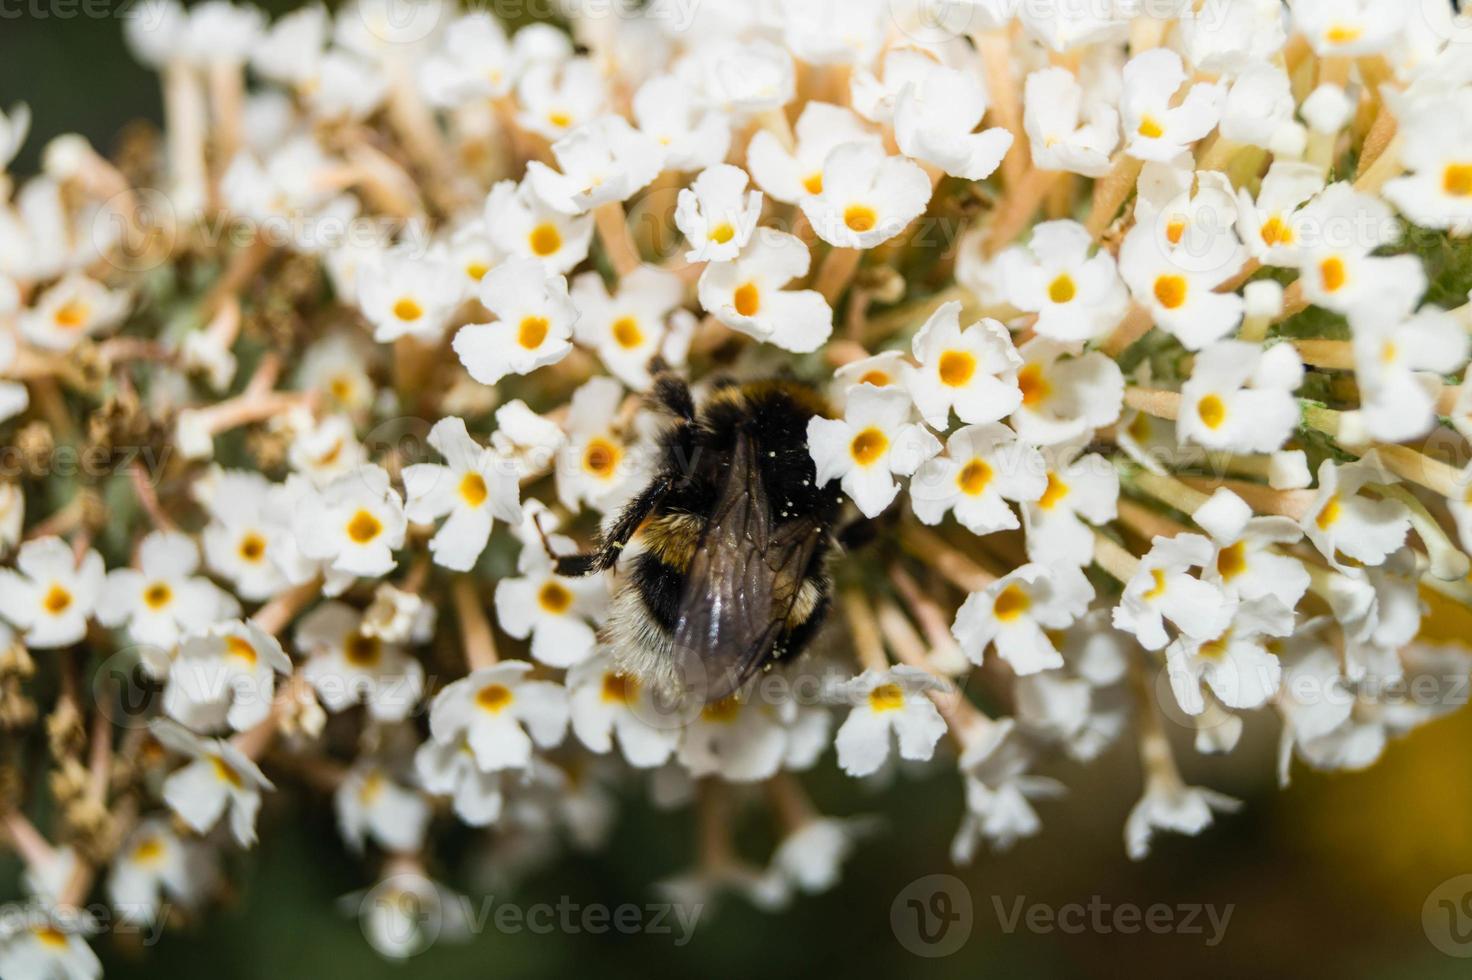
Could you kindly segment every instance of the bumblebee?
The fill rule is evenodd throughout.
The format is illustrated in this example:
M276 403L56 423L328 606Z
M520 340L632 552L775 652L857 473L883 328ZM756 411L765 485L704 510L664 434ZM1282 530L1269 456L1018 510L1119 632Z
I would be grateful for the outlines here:
M657 470L651 482L606 526L596 551L559 558L558 573L577 577L613 568L629 546L605 636L619 671L651 685L663 697L690 703L711 703L731 696L756 673L799 654L818 632L830 605L831 582L826 566L839 541L835 531L842 503L835 487L819 487L807 444L808 420L830 413L826 402L813 388L795 381L720 382L697 410L688 386L675 376L663 372L656 377L650 400L671 419L658 442Z

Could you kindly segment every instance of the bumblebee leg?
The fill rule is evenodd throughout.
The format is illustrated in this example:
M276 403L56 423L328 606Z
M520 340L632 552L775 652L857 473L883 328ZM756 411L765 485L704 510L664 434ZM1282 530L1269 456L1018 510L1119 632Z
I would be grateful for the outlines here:
M684 380L670 371L662 362L656 362L652 367L655 371L654 382L650 397L651 402L675 417L687 422L694 421L695 417L694 401L688 386Z
M672 487L674 482L672 477L661 475L625 506L615 522L604 535L599 548L593 552L557 557L556 570L560 576L579 577L613 568L629 540Z

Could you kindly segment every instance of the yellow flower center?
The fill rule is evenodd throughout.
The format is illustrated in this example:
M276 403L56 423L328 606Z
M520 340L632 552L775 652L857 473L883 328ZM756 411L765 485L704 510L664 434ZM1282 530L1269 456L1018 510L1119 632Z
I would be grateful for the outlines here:
M466 276L477 282L484 278L490 267L486 263L479 261L470 261L465 267Z
M87 303L77 300L69 300L56 310L53 319L56 326L64 329L73 330L83 327L87 322L90 316L90 309Z
M710 231L709 236L710 240L718 244L725 244L729 242L734 238L735 230L733 226L728 222L723 222Z
M547 336L550 326L549 322L546 318L539 316L527 316L519 324L517 334L517 341L519 345L528 350L533 350L541 346Z
M1153 291L1156 299L1163 307L1169 310L1179 309L1185 304L1188 293L1188 285L1184 277L1177 275L1161 275L1155 282Z
M1048 287L1048 294L1051 301L1056 304L1065 304L1070 302L1077 296L1077 287L1072 277L1065 273L1057 277Z
M1165 593L1167 586L1165 572L1161 569L1151 569L1151 575L1153 584L1151 588L1144 593L1144 598L1151 600L1157 599Z
M235 769L219 755L210 755L208 758L217 779L238 789L243 787L244 783L243 779Z
M562 237L557 227L549 222L540 224L533 228L528 237L528 243L531 250L537 257L547 257L559 251L562 246Z
M889 446L889 441L885 433L877 428L869 427L857 434L851 442L851 456L859 464L866 467L872 465L882 458Z
M878 387L885 387L891 384L892 380L889 374L883 371L875 369L868 371L858 379L858 383L863 384L869 384Z
M1022 401L1025 406L1035 407L1044 401L1049 395L1052 387L1044 376L1042 364L1033 363L1023 367L1018 376L1018 382L1022 395Z
M614 473L622 454L620 447L606 440L595 438L588 443L583 456L583 468L601 479L610 479Z
M877 213L867 205L855 204L849 206L844 212L844 221L848 228L856 232L861 233L872 230L877 223Z
M869 701L872 712L880 713L901 710L904 706L904 694L902 689L899 685L892 683L884 683L873 688L869 694Z
M639 686L638 678L613 672L604 673L601 689L601 700L606 703L629 704L637 697Z
M957 482L962 492L970 496L978 496L982 494L991 481L993 476L992 468L982 459L973 459L964 466L958 475Z
M976 369L976 358L967 351L945 351L939 359L938 372L941 381L948 386L955 387L964 386L974 376Z
M1344 261L1338 257L1332 257L1321 261L1320 270L1324 288L1328 292L1336 292L1343 288L1347 281L1347 271Z
M1316 518L1316 525L1322 530L1327 531L1339 521L1342 515L1342 504L1337 494L1330 497Z
M149 586L143 593L143 601L148 608L154 611L160 610L168 606L172 599L173 595L171 588L164 582L156 582Z
M746 317L751 317L756 315L760 308L761 297L759 287L753 282L747 282L736 289L733 298L733 305L739 315Z
M538 603L542 609L550 613L559 615L565 613L573 603L573 595L566 587L556 581L548 581L540 589L538 595Z
M802 182L805 190L810 194L815 196L821 194L823 189L823 175L820 171L809 175Z
M1380 350L1379 359L1382 365L1389 366L1396 362L1398 355L1398 349L1394 341L1386 340L1382 345Z
M1188 226L1186 219L1180 217L1176 217L1168 223L1166 230L1166 237L1171 245L1179 245Z
M73 601L71 593L59 584L52 584L42 600L42 605L46 612L54 616L63 614L71 605Z
M1044 510L1051 510L1069 494L1071 488L1052 471L1048 472L1047 486L1037 505Z
M1472 164L1453 164L1446 167L1443 178L1443 188L1448 195L1456 197L1472 197Z
M1136 442L1144 442L1151 436L1152 426L1149 417L1143 414L1137 414L1129 424L1126 431Z
M355 631L347 635L344 642L344 656L348 663L360 668L370 668L376 666L381 659L382 645L380 638Z
M1147 114L1141 120L1137 131L1140 136L1152 139L1157 139L1163 136L1165 131L1161 123L1152 116Z
M703 721L716 723L728 723L735 720L739 714L741 705L734 695L711 703L705 706L700 713Z
M406 322L414 322L423 316L423 309L417 301L409 297L402 297L394 304L393 313L399 319Z
M995 618L1002 622L1013 622L1023 615L1030 609L1031 603L1030 595L1017 584L1010 584L995 598L993 610Z
M514 700L514 696L511 690L503 685L494 683L481 688L476 694L476 703L483 710L491 714L497 714L507 708Z
M139 842L133 850L132 857L136 864L151 864L156 862L163 856L165 849L163 843L156 837L150 836Z
M471 472L465 474L462 478L458 488L459 495L470 508L479 508L488 499L488 489L483 477L477 473Z
M560 129L564 129L570 126L573 120L571 115L562 111L553 111L548 113L547 117L547 121L553 126Z
M639 326L638 322L635 318L627 316L617 319L611 326L612 336L618 345L626 350L638 348L644 342L644 335Z
M1280 215L1274 215L1260 227L1260 234L1265 245L1272 247L1292 244L1295 238L1292 228L1286 224Z
M1197 656L1215 661L1223 660L1227 650L1229 637L1225 635L1217 639L1202 644L1197 651Z
M257 663L258 657L255 648L246 640L238 636L232 635L226 637L225 644L225 651L227 655L242 661L249 665L253 666Z
M31 930L33 934L41 944L54 950L63 950L67 948L67 938L64 933L52 926L48 925Z
M1197 412L1200 419L1207 428L1214 430L1220 427L1226 419L1227 409L1223 400L1215 394L1209 394L1199 400L1197 407Z
M1331 44L1340 45L1350 44L1358 40L1363 34L1363 28L1358 25L1338 23L1330 26L1326 34L1326 38Z
M257 563L264 557L266 550L266 541L261 535L255 532L249 532L241 538L237 549L239 557L250 563Z
M365 805L372 805L381 794L385 781L383 776L380 772L374 771L365 776L359 790L359 799Z
M1246 556L1246 548L1244 542L1238 542L1222 549L1218 554L1216 565L1218 573L1224 581L1230 581L1245 571L1247 567Z
M383 532L383 527L380 521L372 514L366 510L360 509L355 513L346 526L346 532L350 540L359 545L365 545L376 539Z

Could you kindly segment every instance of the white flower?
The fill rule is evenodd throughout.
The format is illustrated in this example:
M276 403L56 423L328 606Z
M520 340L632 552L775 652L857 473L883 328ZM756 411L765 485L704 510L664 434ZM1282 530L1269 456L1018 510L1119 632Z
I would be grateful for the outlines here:
M1093 178L1106 176L1111 168L1111 156L1119 141L1119 116L1116 109L1103 100L1084 101L1084 90L1072 73L1065 68L1053 67L1028 74L1024 92L1024 126L1030 141L1033 162L1039 169L1070 172Z
M1278 691L1282 671L1278 658L1266 648L1269 638L1283 634L1274 608L1260 612L1255 601L1240 605L1231 626L1218 639L1203 641L1182 635L1166 649L1167 670L1173 693L1182 710L1191 715L1200 715L1207 707L1200 688L1204 683L1224 706L1235 709L1253 709L1261 706Z
M664 351L667 337L666 320L682 301L683 284L673 273L648 265L639 267L620 279L616 293L610 296L598 272L586 272L573 281L571 297L580 314L573 329L579 342L595 349L607 369L632 389L645 391L652 382L648 362Z
M507 463L515 468L518 478L547 471L550 467L554 456L566 441L566 436L556 423L535 413L521 400L513 400L502 405L495 413L497 428L491 435L491 444ZM535 502L528 500L528 507Z
M535 160L527 164L527 181L547 205L566 215L582 214L608 202L625 201L652 181L660 173L663 153L654 139L636 130L621 116L605 115L583 124L553 144L552 151L561 169L560 173Z
M997 850L1006 850L1019 839L1035 836L1041 830L1041 822L1031 803L1033 799L1055 798L1063 794L1065 788L1054 779L1029 774L1037 753L1013 717L986 724L976 735L971 735L958 763L964 781L966 812L951 846L951 858L959 864L969 864L974 857L978 837L985 837Z
M726 262L736 257L750 240L761 214L762 196L760 191L747 191L749 178L745 171L726 163L703 170L690 187L680 190L674 221L691 245L685 256L688 262Z
M676 758L692 777L718 775L729 782L756 782L770 778L782 767L788 746L788 732L773 706L758 702L743 702L733 696L704 706L698 716L684 726Z
M426 57L419 67L419 80L427 99L434 105L450 108L477 100L502 98L511 92L515 69L512 47L500 22L488 12L476 11L458 16L445 32L440 49Z
M887 156L881 146L868 142L842 144L830 152L823 165L821 192L801 199L800 205L817 235L829 244L841 247L869 249L898 235L916 218L924 212L931 196L930 180L921 168L904 158Z
M816 817L807 821L783 838L773 853L772 867L795 887L811 895L831 890L838 884L842 867L861 837L872 831L873 821L862 818L840 818Z
M280 421L293 437L286 457L293 470L307 477L315 487L325 486L363 464L367 455L364 446L358 441L354 421L346 415L329 415L318 419L304 410Z
M867 517L875 517L888 507L900 490L893 475L912 475L925 460L939 452L940 442L920 425L909 422L910 399L897 389L878 389L867 385L856 388L850 395L841 421L816 417L809 421L807 432L809 451L817 467L816 478L819 486L841 478L841 487Z
M212 624L208 629L185 637L169 669L163 704L165 713L196 732L208 732L227 727L242 732L263 723L269 714L275 687L275 674L290 675L293 664L275 637L266 633L251 621Z
M672 75L660 75L646 81L635 94L632 103L632 115L639 128L658 142L665 152L664 167L670 171L690 171L718 165L726 157L731 141L731 125L726 115L703 104L698 93L682 80Z
M67 917L65 922L52 920L50 916L43 922L24 925L10 923L0 935L0 974L7 978L46 978L50 980L96 980L102 976L102 964L83 937L98 930L96 920L86 910Z
M1237 603L1218 586L1189 574L1192 566L1205 566L1214 556L1213 544L1201 535L1183 534L1173 538L1155 537L1149 552L1140 560L1137 570L1126 585L1120 603L1114 608L1113 621L1116 628L1133 633L1147 649L1158 650L1167 646L1166 620L1182 633L1198 641L1214 640L1223 634L1235 614Z
M540 261L526 258L511 259L488 273L480 284L480 302L498 318L493 323L463 325L455 335L452 347L470 375L483 384L494 385L508 374L526 374L559 361L572 349L570 338L578 313L568 293L567 281L560 275L548 275Z
M1357 191L1349 181L1330 185L1299 214L1305 230L1313 232L1313 239L1305 244L1299 259L1304 296L1313 304L1347 315L1352 311L1364 316L1387 315L1412 307L1426 290L1426 274L1419 258L1412 255L1374 257L1371 252L1398 239L1400 231L1389 206L1377 197Z
M465 942L473 933L468 914L470 901L413 869L385 875L369 892L344 896L342 906L350 914L361 916L363 936L376 953L393 962L404 962L437 942Z
M1018 441L1014 432L1003 424L995 423L960 428L947 439L947 456L930 459L917 470L910 484L911 504L916 516L925 524L939 524L947 511L954 510L957 521L976 535L1018 528L1018 520L1005 501L1030 502L1038 500L1047 488L1046 464L1036 448Z
M1207 564L1203 578L1218 585L1230 596L1248 602L1274 601L1291 625L1293 612L1310 585L1309 575L1302 562L1295 558L1281 553L1273 546L1294 544L1303 538L1302 530L1291 519L1282 517L1258 517L1250 520L1241 534L1228 541L1219 541L1215 559Z
M1234 331L1244 316L1244 303L1241 294L1215 292L1216 288L1237 270L1230 265L1209 265L1203 270L1188 259L1178 259L1162 245L1154 225L1136 225L1127 235L1120 251L1120 271L1138 303L1148 309L1155 323L1178 339L1189 350L1198 350Z
M1217 125L1225 92L1224 85L1205 83L1193 84L1178 105L1172 105L1173 98L1188 78L1178 54L1166 48L1157 48L1133 57L1123 68L1123 92L1120 105L1128 152L1139 159L1167 162L1175 158L1192 144L1206 136Z
M1189 167L1149 161L1144 165L1138 183L1135 216L1137 224L1155 229L1156 245L1173 264L1195 271L1233 275L1243 266L1246 252L1233 227L1237 217L1237 201L1231 182L1225 174L1215 171L1194 171Z
M1318 492L1300 524L1306 536L1329 562L1340 568L1339 554L1366 565L1380 565L1403 544L1410 528L1410 518L1406 505L1394 499L1372 499L1359 492L1368 483L1391 483L1394 479L1383 471L1375 454L1371 453L1359 462L1339 465L1326 458L1318 469Z
M947 691L947 685L922 669L900 664L884 672L869 670L841 685L835 694L852 707L834 738L839 765L850 776L861 777L876 773L889 758L897 740L900 758L915 761L929 760L947 726L929 695L930 691Z
M106 883L109 898L129 922L146 923L156 921L165 900L190 909L198 906L218 880L218 868L205 847L198 842L181 837L167 819L155 816L142 819L119 849Z
M680 731L674 720L663 715L650 690L635 676L617 672L609 654L601 653L572 667L568 675L572 731L590 751L606 755L611 749L616 734L622 756L632 767L647 769L663 765L674 752L680 741Z
M1112 5L1035 3L1017 3L1016 13L1029 34L1053 50L1059 52L1113 40L1122 40L1127 34L1129 23L1127 12ZM997 0L982 0L992 6L996 6Z
M612 378L595 376L573 393L567 424L567 446L557 457L557 491L559 500L567 509L576 510L585 502L600 510L612 510L634 492L640 476L625 440L615 429L624 392L622 386Z
M791 54L782 46L766 40L743 41L724 39L702 45L675 66L676 73L698 88L707 104L728 113L741 115L762 113L782 107L793 99L795 88L795 68Z
M172 773L163 783L162 797L183 823L198 834L208 833L227 812L232 835L242 847L250 847L256 840L255 820L261 804L261 791L275 788L253 761L228 741L199 738L172 721L157 719L150 726L151 733L165 747L190 759L186 765Z
M428 544L436 563L454 571L470 571L486 547L495 517L515 526L522 519L516 471L494 451L480 446L471 438L462 419L449 417L441 419L431 430L427 442L446 459L446 464L413 464L404 468L403 477L407 498L404 515L415 524L427 524L447 515L448 519Z
M357 611L339 602L327 602L309 612L297 626L294 639L296 647L309 656L300 673L313 687L320 701L330 712L337 713L359 703L366 703L370 717L381 722L395 722L407 718L418 702L424 686L424 667L400 647L363 631L362 617Z
M1029 245L1013 247L998 258L1009 302L1020 310L1039 314L1034 329L1038 335L1062 342L1084 342L1099 339L1117 326L1128 308L1128 296L1112 256L1103 248L1093 254L1093 238L1082 225L1070 220L1045 222L1034 227Z
M173 649L183 634L203 629L239 611L234 599L205 578L195 576L199 563L199 550L191 538L179 532L155 531L146 536L139 545L139 569L117 569L109 573L97 605L97 618L103 625L115 628L126 625L131 640L168 651Z
M846 403L849 392L857 385L865 384L880 388L891 387L902 387L907 360L904 352L899 350L887 350L866 358L850 362L834 370L834 377L829 389L829 401L840 412Z
M1093 560L1095 533L1089 525L1101 525L1116 518L1120 479L1112 463L1095 454L1079 455L1086 440L1078 440L1045 449L1047 486L1037 502L1022 504L1028 558L1032 561L1052 565L1085 566Z
M344 840L353 851L361 853L366 840L371 839L386 851L401 854L417 853L423 845L425 832L431 815L429 804L421 794L395 781L388 772L372 761L365 761L357 764L348 772L333 795L339 830Z
M1467 331L1454 316L1430 306L1418 313L1387 317L1351 312L1355 373L1360 395L1360 414L1369 435L1384 442L1405 442L1428 434L1437 422L1437 400L1441 387L1440 376L1459 371L1467 362L1469 347Z
M957 613L951 632L972 663L981 665L986 647L994 645L997 655L1006 660L1016 674L1023 676L1063 666L1063 659L1045 630L1063 630L1083 615L1094 596L1094 590L1080 569L1064 564L1051 569L1031 562L996 580L983 591L970 594Z
M1379 52L1393 44L1403 31L1412 8L1397 0L1296 0L1291 6L1294 25L1320 55L1354 57Z
M374 327L374 340L387 343L408 335L430 343L437 342L447 326L451 316L463 300L465 291L458 272L439 256L419 253L416 246L405 246L381 255L376 267L359 274L357 286L357 301L364 315Z
M962 330L960 323L961 302L951 301L938 308L914 336L911 349L920 366L906 367L906 385L918 411L933 428L946 429L952 408L964 423L975 424L995 422L1011 414L1022 402L1023 395L1017 384L1017 371L1023 364L1004 325L986 318Z
M40 295L33 306L19 317L20 334L30 343L46 350L69 351L83 338L115 326L125 318L131 306L131 299L126 293L108 289L100 283L80 273L72 273Z
M499 250L511 256L536 259L545 266L549 275L563 275L587 258L594 229L593 216L571 217L558 212L542 201L533 190L528 180L518 185L515 181L504 180L497 183L487 196L485 208L485 228L491 242Z
M103 560L95 550L88 549L78 560L72 548L57 537L44 537L23 543L15 559L16 570L0 569L0 614L23 632L26 645L35 648L52 648L69 646L80 641L86 634L87 621L102 592L105 575Z
M701 274L697 290L700 305L724 325L785 350L801 353L817 350L831 336L833 312L826 299L815 290L783 290L788 283L807 275L812 253L801 240L789 234L760 228L744 251L732 261L709 264Z
M328 562L333 570L355 576L378 577L390 571L395 564L392 552L403 545L407 523L401 497L390 487L388 474L378 465L365 464L339 477L322 490L306 496L294 518L293 527L302 553L312 559Z
M518 565L520 576L501 579L494 592L497 620L508 635L520 639L531 638L531 653L535 659L550 666L565 668L586 660L592 653L596 644L594 625L602 619L607 603L607 585L604 576L571 578L554 574L552 560L538 544L523 546ZM567 539L553 539L557 545Z
M1303 206L1323 190L1325 185L1322 171L1314 165L1292 161L1279 160L1274 162L1263 179L1255 202L1245 188L1238 190L1237 229L1251 255L1266 265L1294 267L1300 263L1304 239L1312 240L1319 230L1305 221Z
M1213 811L1231 813L1240 807L1239 801L1212 790L1184 785L1178 777L1171 778L1164 775L1150 774L1145 793L1132 809L1127 819L1124 830L1127 852L1132 860L1141 860L1148 855L1151 840L1158 829L1195 836L1211 825Z
M1295 105L1289 77L1283 69L1271 64L1255 63L1246 68L1232 84L1224 101L1220 126L1222 138L1238 143L1270 149L1278 132L1292 123Z
M519 110L516 119L521 126L549 140L557 140L582 125L605 117L607 94L604 80L598 66L587 58L576 58L558 62L540 61L529 66L515 86Z
M1286 27L1283 6L1280 0L1233 0L1216 9L1183 10L1177 26L1185 59L1200 71L1236 75L1270 60L1286 43Z
M30 111L24 103L19 103L12 106L8 114L0 112L0 174L4 171L15 157L24 143L30 127Z
M416 772L425 790L434 795L450 797L455 815L469 826L483 827L497 822L502 814L504 803L502 771L483 772L478 766L474 754L464 738L442 744L431 739L421 745L415 755Z
M476 671L444 688L432 702L430 718L431 734L440 744L457 744L462 738L469 746L481 771L525 768L530 764L533 743L546 750L563 741L569 718L566 690L555 683L525 679L533 665L525 661L508 661Z
M867 64L874 59L885 39L889 11L886 0L814 0L806 3L778 6L783 39L795 56L810 65Z
M837 147L846 143L866 142L876 146L882 146L881 138L874 133L850 110L824 102L812 101L806 104L795 126L796 147L790 153L774 135L764 129L756 133L748 146L747 165L755 181L773 200L793 205L823 192L824 165L830 153Z
M1010 421L1023 440L1040 445L1055 445L1090 435L1098 428L1118 421L1123 403L1124 381L1117 363L1096 350L1078 356L1069 356L1070 347L1039 337L1027 342L1018 352L1023 362L1016 376L1022 397Z
M987 111L987 93L979 74L933 64L920 77L906 84L899 93L894 105L894 128L897 145L909 157L932 164L952 176L970 180L984 180L997 170L1013 142L1013 135L1001 126L973 132Z
M1269 453L1280 449L1297 428L1300 412L1294 393L1303 381L1303 365L1292 344L1279 344L1265 350L1258 344L1238 341L1219 341L1197 355L1190 379L1183 387L1177 429L1180 439L1189 439L1207 448L1242 453Z
M1445 99L1419 106L1403 124L1404 144L1400 157L1411 174L1387 182L1383 192L1385 197L1409 220L1423 227L1448 230L1459 237L1472 233L1472 91L1464 87Z

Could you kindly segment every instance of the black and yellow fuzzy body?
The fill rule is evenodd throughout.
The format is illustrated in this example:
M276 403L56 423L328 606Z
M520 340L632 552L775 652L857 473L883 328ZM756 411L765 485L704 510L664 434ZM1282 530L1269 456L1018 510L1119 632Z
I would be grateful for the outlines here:
M833 488L818 487L807 443L808 422L828 409L814 389L796 382L774 381L722 385L696 410L688 390L677 378L660 376L654 397L674 418L661 440L658 473L607 529L599 551L561 560L563 574L584 574L613 566L628 545L606 638L621 671L653 685L667 696L685 696L708 702L729 696L757 673L800 652L821 627L829 603L830 581L826 571L842 500Z

